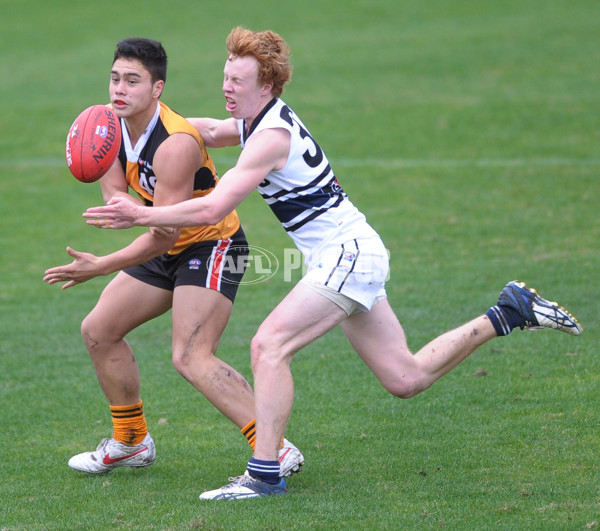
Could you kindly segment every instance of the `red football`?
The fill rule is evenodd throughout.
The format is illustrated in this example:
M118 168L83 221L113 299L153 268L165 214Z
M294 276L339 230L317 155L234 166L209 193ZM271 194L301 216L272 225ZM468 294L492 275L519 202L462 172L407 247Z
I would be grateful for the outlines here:
M121 144L121 130L119 120L113 110L104 105L93 105L82 112L74 121L67 135L65 152L67 165L71 173L79 180L87 183L97 181L107 172L117 158Z

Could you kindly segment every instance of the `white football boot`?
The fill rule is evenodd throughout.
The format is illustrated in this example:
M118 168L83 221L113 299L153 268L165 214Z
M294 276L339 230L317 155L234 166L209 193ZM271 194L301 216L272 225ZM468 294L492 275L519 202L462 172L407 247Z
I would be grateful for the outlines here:
M280 467L280 477L290 477L292 474L300 472L300 468L304 465L305 460L303 455L297 447L285 438L283 440L283 446L280 450L278 456Z
M155 461L156 455L155 445L149 433L148 433L140 444L132 446L121 443L111 438L106 438L102 440L95 451L82 453L71 457L68 463L69 467L79 471L91 474L100 474L109 472L115 468L122 467L137 468L150 466Z
M287 491L285 478L281 477L279 483L274 485L261 481L249 475L248 470L241 476L228 478L231 483L218 489L202 493L199 497L202 500L235 500L262 497L272 495L277 495L286 494Z
M512 281L507 284L502 291L498 300L498 306L504 306L509 307L517 311L523 319L520 328L532 330L543 328L549 328L561 331L569 334L578 336L582 333L583 328L571 313L557 303L542 298L535 289L527 287L524 282ZM506 328L508 334L510 329Z

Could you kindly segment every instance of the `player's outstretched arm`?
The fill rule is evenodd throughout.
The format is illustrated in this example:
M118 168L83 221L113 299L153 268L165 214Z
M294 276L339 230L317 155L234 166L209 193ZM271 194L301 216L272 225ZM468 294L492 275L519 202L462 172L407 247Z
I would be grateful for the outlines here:
M168 206L143 207L135 205L121 197L113 197L106 205L89 208L82 216L87 219L87 223L98 228L122 229L137 226L168 227L182 227L208 225L217 223L238 206L264 179L273 170L281 169L286 162L289 150L289 133L282 129L270 129L262 132L250 141L243 151L235 167L226 172L214 190L208 195Z
M87 219L86 223L101 229L124 229L136 226L167 227L182 227L212 225L217 223L236 207L253 188L249 189L245 195L237 185L237 194L232 193L228 196L224 193L227 181L227 173L216 188L209 195L184 201L174 205L145 207L136 205L122 197L115 197L109 200L106 205L89 208L82 216ZM235 172L235 168L228 173Z

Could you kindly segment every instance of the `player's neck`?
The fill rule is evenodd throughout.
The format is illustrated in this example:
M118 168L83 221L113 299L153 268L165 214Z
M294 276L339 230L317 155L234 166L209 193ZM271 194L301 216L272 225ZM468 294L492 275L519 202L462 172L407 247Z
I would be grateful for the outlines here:
M125 121L130 139L132 145L136 145L137 142L144 133L146 129L152 120L156 111L156 107L154 104L149 106L146 110L135 115L125 118ZM157 101L156 105L158 105Z
M276 98L270 95L262 99L260 104L255 111L251 116L244 119L245 129L246 136L248 136L256 125L257 125L269 109L276 103Z

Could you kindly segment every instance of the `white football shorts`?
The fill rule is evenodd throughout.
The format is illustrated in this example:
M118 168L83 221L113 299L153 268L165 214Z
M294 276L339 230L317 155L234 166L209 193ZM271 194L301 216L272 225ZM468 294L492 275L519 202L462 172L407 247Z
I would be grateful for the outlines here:
M310 257L307 273L300 282L314 289L345 310L348 315L361 311L365 312L370 311L375 302L386 297L385 285L389 272L389 256L387 250L379 237L353 239L340 244L328 244L317 254Z

